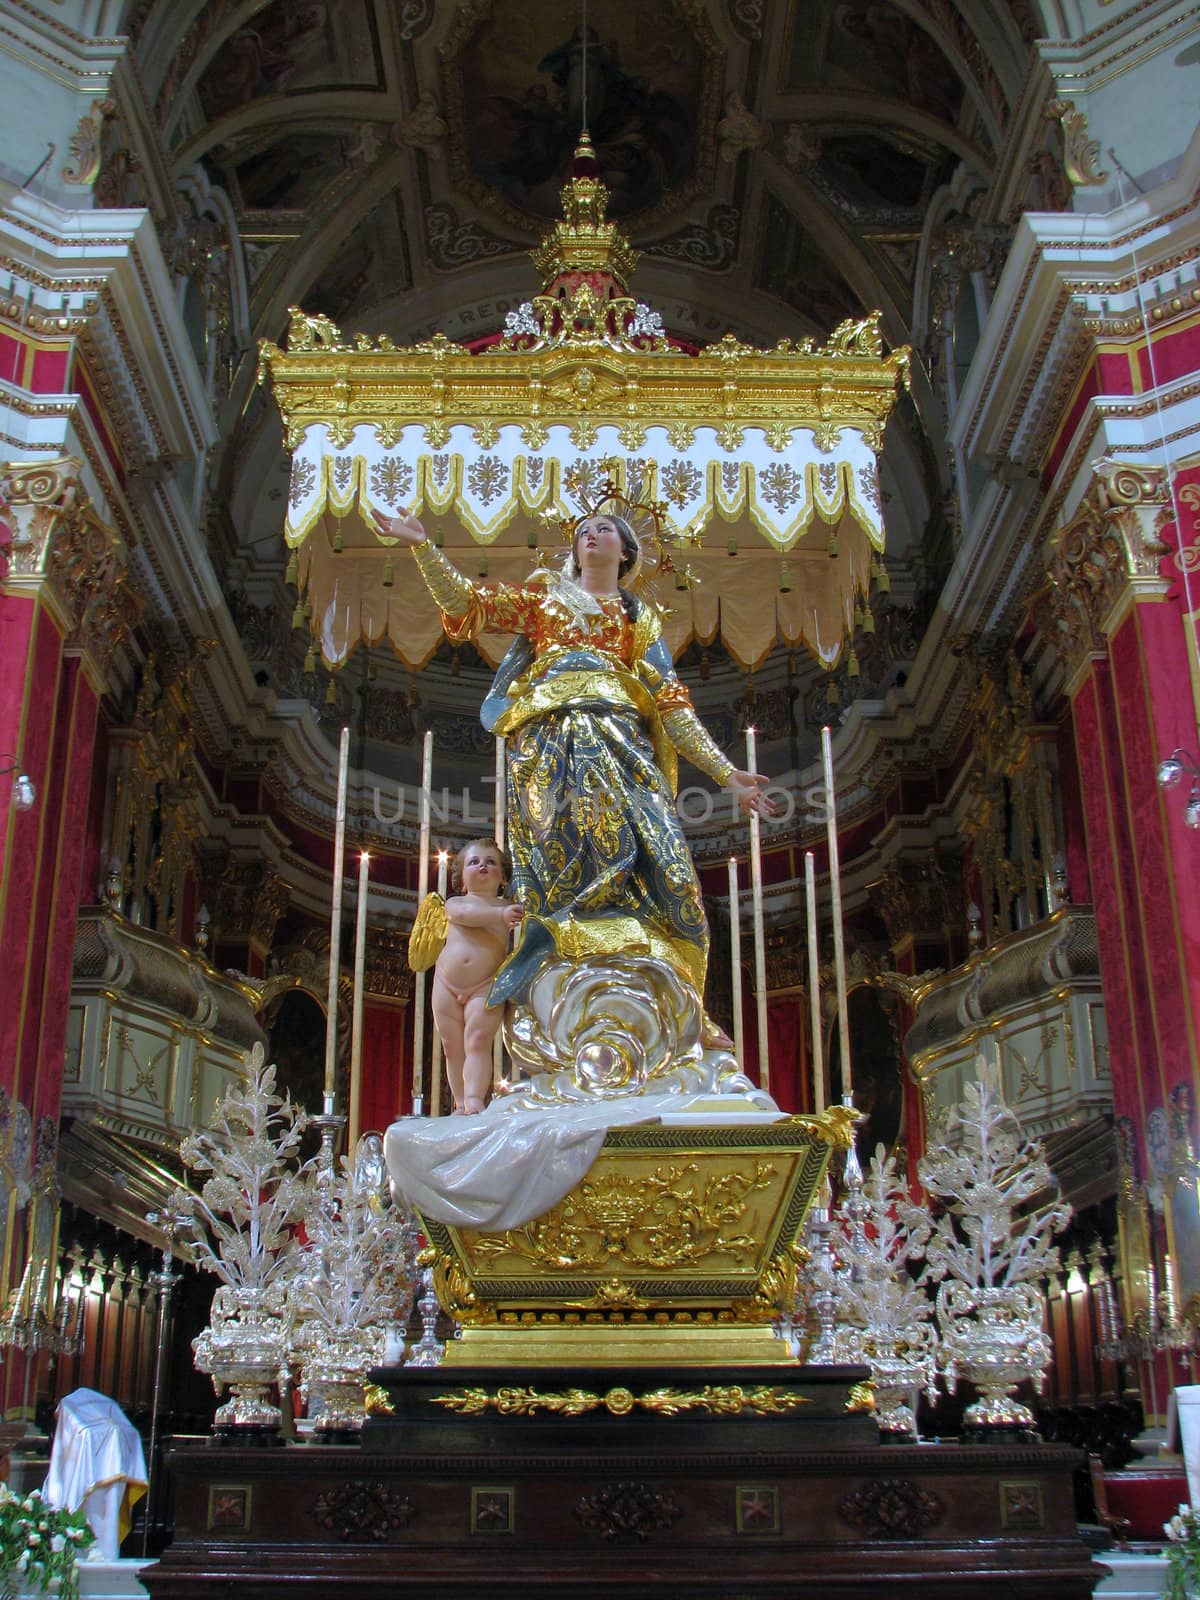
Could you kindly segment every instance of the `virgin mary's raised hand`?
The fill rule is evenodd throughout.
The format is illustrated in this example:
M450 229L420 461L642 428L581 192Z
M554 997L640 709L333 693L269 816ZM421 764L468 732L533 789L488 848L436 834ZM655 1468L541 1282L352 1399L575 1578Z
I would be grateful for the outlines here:
M396 539L411 546L415 546L424 542L426 533L420 520L410 513L406 513L401 517L388 517L376 509L372 509L372 516L379 531L385 535Z

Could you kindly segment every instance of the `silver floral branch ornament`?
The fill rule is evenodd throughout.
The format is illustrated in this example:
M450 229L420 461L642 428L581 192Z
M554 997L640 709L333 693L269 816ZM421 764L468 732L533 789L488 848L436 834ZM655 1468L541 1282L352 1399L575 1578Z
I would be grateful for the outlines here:
M222 1280L213 1301L210 1325L193 1342L196 1367L211 1375L218 1394L228 1387L232 1397L215 1413L217 1430L272 1430L280 1427L280 1410L267 1396L287 1360L290 1333L287 1279L293 1268L292 1234L308 1203L306 1172L299 1162L300 1139L307 1122L306 1112L275 1092L275 1066L266 1064L261 1044L249 1055L245 1077L231 1085L214 1107L211 1128L190 1135L180 1144L183 1164L204 1177L198 1192L179 1188L170 1199L171 1210L187 1220L191 1232L190 1251L196 1264Z
M937 1317L941 1335L940 1362L952 1391L964 1376L981 1392L963 1416L966 1433L986 1435L1000 1429L1024 1434L1035 1429L1032 1411L1012 1396L1017 1384L1028 1377L1041 1387L1052 1350L1045 1331L1041 1280L1059 1268L1059 1252L1052 1239L1068 1222L1071 1208L1059 1197L1037 1204L1038 1197L1056 1191L1056 1181L1039 1143L1024 1138L1016 1116L1003 1099L997 1067L981 1056L976 1058L976 1078L947 1119L944 1142L920 1160L918 1171L926 1191L945 1205L928 1241L923 1281L938 1284Z
M313 1184L304 1218L304 1239L296 1248L291 1303L296 1325L292 1346L301 1363L301 1393L308 1404L318 1410L314 1432L326 1438L359 1432L365 1419L367 1372L383 1360L389 1332L404 1330L414 1297L416 1230L390 1197L379 1134L361 1137L352 1162L344 1158L334 1181Z
M933 1304L922 1285L908 1272L909 1264L921 1261L933 1228L927 1211L912 1202L891 1156L879 1144L866 1173L848 1194L839 1218L840 1237L835 1248L843 1263L835 1288L838 1326L836 1340L837 1359L864 1363L871 1369L879 1428L886 1433L915 1438L917 1430L911 1396L923 1388L932 1402L936 1397L936 1338L932 1324Z

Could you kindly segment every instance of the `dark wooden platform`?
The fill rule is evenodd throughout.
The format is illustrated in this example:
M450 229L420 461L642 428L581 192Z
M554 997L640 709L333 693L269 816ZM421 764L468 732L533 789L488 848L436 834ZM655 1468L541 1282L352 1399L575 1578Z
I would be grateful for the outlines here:
M482 1369L443 1369L386 1374L397 1414L371 1421L361 1445L235 1448L183 1443L168 1454L177 1536L161 1561L141 1575L154 1600L281 1600L286 1584L345 1596L564 1595L590 1600L640 1596L792 1597L929 1595L941 1600L1071 1600L1090 1595L1100 1572L1076 1534L1072 1478L1080 1453L1057 1446L879 1445L873 1419L845 1411L853 1370L771 1367L749 1369L527 1370L516 1377ZM438 1397L470 1394L474 1415L447 1408ZM576 1415L545 1409L561 1395Z

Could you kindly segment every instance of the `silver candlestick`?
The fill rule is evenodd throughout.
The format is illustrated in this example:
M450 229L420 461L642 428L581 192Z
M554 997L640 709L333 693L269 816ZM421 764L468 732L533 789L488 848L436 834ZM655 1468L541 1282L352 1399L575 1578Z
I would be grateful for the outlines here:
M439 1307L433 1286L433 1267L427 1264L422 1270L422 1293L418 1303L422 1321L422 1333L420 1341L412 1349L403 1365L415 1367L435 1367L440 1365L444 1357L445 1345L436 1338L436 1324Z

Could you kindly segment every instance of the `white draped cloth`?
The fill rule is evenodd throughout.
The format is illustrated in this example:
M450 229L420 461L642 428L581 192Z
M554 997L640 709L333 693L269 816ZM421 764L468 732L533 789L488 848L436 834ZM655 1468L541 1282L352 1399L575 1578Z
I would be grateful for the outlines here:
M1193 1508L1200 1508L1200 1385L1181 1385L1174 1388L1169 1398L1168 1417L1168 1444L1170 1444L1172 1431L1170 1411L1175 1408L1181 1450L1183 1455L1188 1485L1189 1499Z
M664 1094L519 1110L497 1098L480 1114L438 1118L406 1117L391 1125L385 1137L385 1155L392 1182L404 1201L427 1217L451 1226L495 1233L516 1228L548 1211L583 1179L597 1157L608 1128L665 1122L704 1125L773 1121L783 1115L766 1096L727 1096L721 1109L714 1109L714 1095Z
M58 1407L58 1418L44 1495L54 1507L70 1511L82 1509L106 1559L116 1560L122 1540L130 1528L132 1507L147 1491L147 1469L140 1436L114 1400L92 1389L80 1388L63 1398Z

